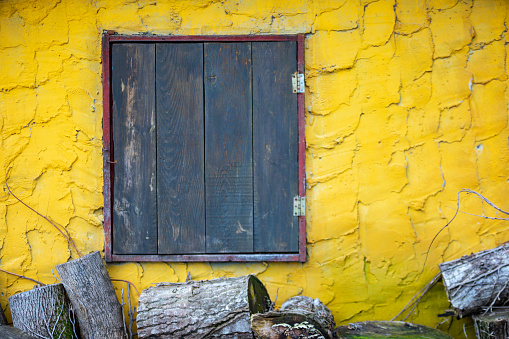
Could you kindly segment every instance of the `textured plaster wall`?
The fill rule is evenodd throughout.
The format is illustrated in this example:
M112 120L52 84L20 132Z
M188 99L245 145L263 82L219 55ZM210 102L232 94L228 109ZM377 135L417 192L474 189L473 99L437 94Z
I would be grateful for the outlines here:
M461 0L223 1L25 1L1 0L0 5L0 187L0 267L49 283L55 282L51 269L57 264L78 257L58 232L8 194L3 175L16 195L38 211L67 228L83 253L103 249L101 32L106 29L121 33L188 34L267 34L306 33L306 151L308 261L304 263L192 263L129 263L108 265L112 278L131 280L140 290L160 281L183 282L189 271L193 280L254 273L266 284L273 300L278 292L277 304L296 294L318 297L330 307L338 323L375 319L390 319L438 272L437 263L496 246L509 239L508 223L462 214L435 240L424 268L425 254L435 233L453 217L458 192L462 187L477 190L504 209L509 210L508 90L508 3L503 0ZM441 284L429 292L409 320L434 326L442 320L435 316L449 306ZM7 297L33 287L33 283L0 272L0 303L8 312ZM478 199L463 195L460 208L467 213L494 215ZM439 326L457 337L463 336L462 323L449 321ZM114 282L119 292L126 284Z

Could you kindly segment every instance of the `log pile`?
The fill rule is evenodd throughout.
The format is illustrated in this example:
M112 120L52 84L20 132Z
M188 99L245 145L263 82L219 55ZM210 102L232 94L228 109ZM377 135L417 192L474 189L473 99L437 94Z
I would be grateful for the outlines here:
M481 339L489 338L496 339L509 339L509 310L506 306L509 302L509 242L496 248L480 252L438 265L441 271L445 289L455 315L459 318L472 315L474 321L477 337Z
M205 281L188 281L184 283L162 283L144 290L139 299L137 323L139 338L255 338L259 339L308 338L324 339L390 336L394 338L451 338L444 333L419 325L401 322L371 322L355 323L335 328L335 321L329 309L318 299L302 296L293 297L283 303L279 310L275 310L265 287L254 275L235 278L223 278ZM132 339L126 328L122 307L118 301L109 276L99 251L56 267L62 283L40 287L9 297L14 328L6 325L5 317L0 316L0 338L55 338L88 339L95 338ZM497 248L481 252L452 261L440 264L444 285L455 314L459 317L473 315L478 339L509 339L509 243Z
M62 283L53 285L37 286L31 290L11 296L9 300L14 329L5 322L0 315L0 338L10 338L15 339L32 338L89 339L101 338L124 339L128 338L122 307L119 302L101 256L97 251L56 267Z
M507 301L509 297L509 244L504 244L496 248L480 252L451 261L443 263L439 265L442 275L444 284L448 298L458 317L462 317L480 313L498 306L503 306Z
M139 339L140 338L253 338L250 323L251 314L262 313L268 311L271 305L270 298L263 284L253 274L238 278L225 278L206 281L191 281L184 283L163 283L145 290L140 294L137 321Z

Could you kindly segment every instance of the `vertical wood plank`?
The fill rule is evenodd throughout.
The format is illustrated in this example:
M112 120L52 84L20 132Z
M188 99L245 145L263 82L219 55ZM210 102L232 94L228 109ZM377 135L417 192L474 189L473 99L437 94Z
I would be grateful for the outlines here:
M243 253L252 252L253 248L252 134L252 97L251 74L251 43L205 43L205 160L206 192L206 253Z
M159 243L158 254L185 254L205 252L204 158L203 56L203 43L174 43L172 44L157 44L156 52L157 142L158 151L157 156Z
M113 244L113 253L118 254L157 254L156 188L156 170L155 99L155 46L151 44L132 44L112 44L112 84L113 112L112 117L114 152L115 163L114 168Z
M293 73L297 71L297 49L296 42L253 42L252 46L253 70L253 150L254 172L254 251L263 253L272 252L298 252L298 218L293 216L293 197L298 195L298 128L297 95L292 92L291 77Z

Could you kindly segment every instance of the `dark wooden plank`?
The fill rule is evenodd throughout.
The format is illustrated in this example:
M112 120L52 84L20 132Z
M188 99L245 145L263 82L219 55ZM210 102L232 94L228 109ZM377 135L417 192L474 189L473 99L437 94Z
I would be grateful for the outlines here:
M244 254L186 254L182 255L178 254L166 255L112 255L112 260L116 262L259 262L263 261L272 262L295 262L299 261L299 254L293 253L280 254L268 253L261 254L251 253L246 253Z
M298 252L298 218L293 216L293 197L298 195L298 128L297 95L292 92L291 77L297 70L297 47L295 42L252 42L253 71L253 151L254 173L254 251L263 253L272 252Z
M114 152L114 182L113 231L113 253L118 254L157 254L156 191L156 150L155 111L155 46L151 44L113 44L112 49L112 78L113 112L112 117Z
M203 43L186 44L182 43L166 44L157 44L156 52L157 142L158 213L159 231L159 254L185 254L205 252L205 215L204 192L204 114L203 95Z
M251 75L251 43L205 43L205 161L206 191L206 253L242 253L253 252L253 242L252 139L252 98Z

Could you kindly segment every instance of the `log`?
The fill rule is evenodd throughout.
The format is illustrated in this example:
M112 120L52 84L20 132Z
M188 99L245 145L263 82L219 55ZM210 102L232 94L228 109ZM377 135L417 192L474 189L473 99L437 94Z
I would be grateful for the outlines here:
M452 306L459 318L469 315L479 313L494 306L501 306L508 300L509 294L509 242L494 249L480 252L451 261L443 263L439 265L447 295Z
M478 339L505 339L509 338L509 311L505 310L497 311L484 315L476 315L472 316L475 326L476 335Z
M335 324L334 319L329 309L318 299L314 299L304 296L299 296L288 299L284 302L280 310L261 314L255 314L251 316L251 326L256 338L278 339L289 338L321 338L330 339L334 338L335 332Z
M394 339L400 338L403 339L418 339L422 338L433 339L454 339L446 333L426 326L411 323L396 321L367 321L365 322L352 323L344 326L340 326L336 329L336 333L340 338L351 339L389 338Z
M267 312L271 306L270 298L263 284L253 274L236 278L223 278L205 281L191 281L183 283L162 283L144 290L140 295L137 320L138 338L254 338L250 326L250 318L251 314Z
M315 320L319 322L323 328L327 329L327 334L332 337L334 333L336 325L334 319L330 311L327 306L322 303L318 298L314 299L310 297L302 296L298 296L287 299L282 305L280 311L286 311L301 312L303 311L313 313Z
M62 284L53 284L40 287L21 293L13 295L9 298L9 303L14 327L19 329L28 334L44 338L54 338L71 339L75 338L74 316L71 312L68 299Z
M5 339L38 339L38 337L28 335L19 329L10 326L4 325L0 327L0 338Z
M321 338L330 339L335 337L328 335L327 329L322 326L315 318L312 313L300 312L293 312L289 311L285 312L277 311L272 311L261 314L255 314L251 316L251 327L254 333L255 338L263 339L308 338Z
M81 337L85 339L107 338L116 339L116 338L123 339L127 338L122 307L119 302L103 261L98 251L97 251L75 260L55 266L60 277L77 317L79 325Z

